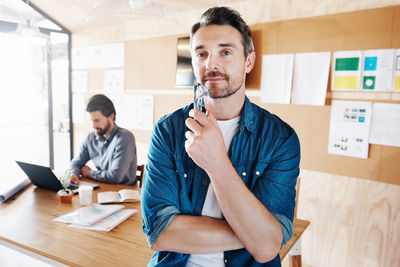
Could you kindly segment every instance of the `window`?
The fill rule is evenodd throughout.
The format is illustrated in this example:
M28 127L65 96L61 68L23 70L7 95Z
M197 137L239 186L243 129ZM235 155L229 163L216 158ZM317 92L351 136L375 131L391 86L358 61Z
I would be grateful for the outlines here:
M3 174L0 179L0 184L17 179L21 179L21 172L14 160L19 160L50 167L54 169L62 170L68 167L72 152L71 142L72 138L70 116L71 99L70 86L70 32L62 27L31 4L27 4L22 1L10 1L0 4L0 144L1 149L0 166Z

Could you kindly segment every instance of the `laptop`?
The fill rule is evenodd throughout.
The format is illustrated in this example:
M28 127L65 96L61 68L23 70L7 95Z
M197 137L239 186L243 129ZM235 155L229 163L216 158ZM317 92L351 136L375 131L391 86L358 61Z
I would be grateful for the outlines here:
M60 181L49 167L46 167L19 161L16 162L26 174L33 184L41 188L45 188L56 192L63 189ZM72 182L68 188L71 189L74 194L78 193L78 189L80 185L91 185L94 189L99 187L98 184L82 181L80 181L79 185L73 183Z

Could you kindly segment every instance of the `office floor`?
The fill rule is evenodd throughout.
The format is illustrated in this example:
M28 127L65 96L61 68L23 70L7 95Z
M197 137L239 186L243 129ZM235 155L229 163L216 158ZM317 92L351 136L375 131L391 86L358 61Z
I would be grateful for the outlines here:
M2 267L18 267L22 266L39 267L62 266L66 266L58 263L28 251L21 248L18 248L13 245L0 240L0 261Z

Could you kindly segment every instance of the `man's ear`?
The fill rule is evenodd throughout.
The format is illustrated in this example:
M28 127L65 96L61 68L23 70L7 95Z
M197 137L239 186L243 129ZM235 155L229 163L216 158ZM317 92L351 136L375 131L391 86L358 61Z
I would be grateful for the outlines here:
M256 55L254 51L250 52L246 58L246 65L245 67L246 73L249 73L252 69L254 66L256 58Z

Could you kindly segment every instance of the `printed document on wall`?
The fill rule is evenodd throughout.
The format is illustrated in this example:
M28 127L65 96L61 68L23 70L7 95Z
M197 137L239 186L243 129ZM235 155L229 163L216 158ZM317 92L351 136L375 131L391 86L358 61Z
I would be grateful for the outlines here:
M371 144L375 144L400 147L400 104L374 103L373 106L372 123L371 127L370 142Z
M124 70L105 70L104 73L104 90L108 93L123 93L124 91Z
M392 87L394 92L400 92L400 49L397 49L395 52L395 65L393 81L393 85Z
M334 53L333 60L332 76L331 85L331 90L358 90L359 88L361 71L361 67L362 51L338 51Z
M123 101L124 95L122 94L106 94L106 95L113 103L116 113L115 121L118 125L119 124L121 123L121 119L119 115L122 114L123 110Z
M291 89L292 85L293 65L293 54L277 54L275 55L263 55L262 60L262 66L261 89L261 102L273 103L288 104L290 103Z
M111 68L120 68L124 66L124 43L114 43L98 46L85 47L77 48L72 48L72 67L74 70L81 69L88 69Z
M393 49L381 49L379 50L367 50L363 51L363 76L361 81L362 83L361 89L365 91L390 91L392 87L393 70L395 50Z
M72 99L72 119L73 123L77 123L82 124L84 123L85 115L85 103L84 96L81 94L73 94Z
M85 71L73 71L72 74L72 90L73 92L86 93L88 90L88 73Z
M319 52L317 53L299 53L295 55L294 66L293 85L291 103L295 104L314 105L324 106L325 102L329 72L331 54L328 52Z
M328 153L354 157L368 159L369 141L369 137L371 120L372 102L342 101L333 100L332 102L330 123L329 138Z
M153 124L154 114L153 110L154 108L153 99L153 95L137 95L125 94L123 101L123 110L121 114L121 122L122 120L121 126L126 128L130 128L146 130L153 130Z

